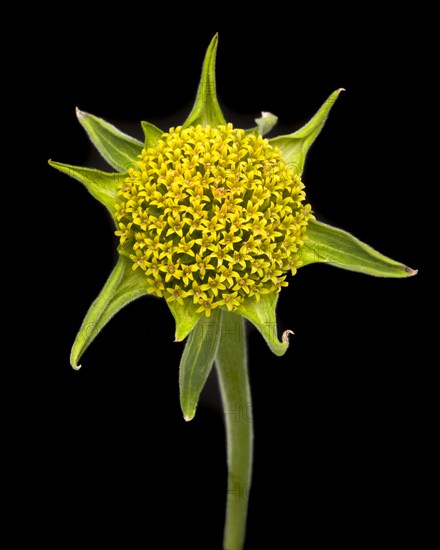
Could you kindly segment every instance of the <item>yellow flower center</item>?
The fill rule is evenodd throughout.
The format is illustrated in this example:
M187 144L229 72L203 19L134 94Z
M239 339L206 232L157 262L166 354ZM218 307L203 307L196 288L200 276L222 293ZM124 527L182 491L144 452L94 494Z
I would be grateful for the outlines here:
M115 206L119 229L115 232L120 239L120 252L133 260L133 268L145 271L147 291L171 301L190 299L208 316L213 308L220 307L235 309L246 299L259 299L262 294L280 291L286 283L287 272L294 274L301 263L299 254L308 220L311 215L310 205L305 203L304 185L283 159L280 151L259 135L250 134L229 124L214 128L206 126L172 128L163 134L156 147L143 149L136 169L130 169L127 177L118 189L119 202Z

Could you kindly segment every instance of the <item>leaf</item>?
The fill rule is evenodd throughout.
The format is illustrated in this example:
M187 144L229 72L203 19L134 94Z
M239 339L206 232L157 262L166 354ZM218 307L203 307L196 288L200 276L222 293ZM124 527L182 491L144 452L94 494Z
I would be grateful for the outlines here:
M263 111L261 113L261 117L255 119L256 124L257 122L257 127L247 131L247 133L257 130L258 134L264 136L269 133L278 122L278 117L272 113Z
M218 42L218 34L216 34L211 41L206 52L197 94L192 110L183 125L183 128L199 125L209 125L215 127L226 123L218 102L216 90L215 68L216 54Z
M299 175L302 174L307 153L310 147L322 129L327 119L332 106L335 102L343 88L340 88L331 94L311 120L300 129L288 135L278 136L269 140L269 142L272 146L276 146L280 149L287 164L289 164L294 172Z
M167 304L176 322L175 341L178 342L183 341L191 331L203 313L197 313L196 311L200 305L194 304L191 299L184 299L183 304L179 304L177 301L167 302Z
M144 148L151 148L156 147L160 139L164 132L157 127L153 124L146 121L142 121L141 124L144 133L145 139Z
M270 132L276 124L278 120L278 117L272 113L263 111L260 118L255 119L260 134L263 136Z
M141 153L143 146L142 142L122 132L114 126L102 119L88 113L81 111L77 108L76 113L79 121L87 133L90 139L105 160L115 169L119 172L126 172L129 167L136 168L137 157Z
M144 271L132 271L132 262L127 258L120 255L118 261L99 295L91 305L86 315L72 347L70 361L73 368L78 371L81 366L77 363L87 348L103 328L117 312L129 303L138 298L147 294L146 288Z
M250 321L260 332L271 350L275 355L280 356L284 355L288 348L289 344L289 335L294 333L290 330L287 330L283 333L281 341L278 341L276 317L275 311L278 298L278 293L263 294L258 302L253 299L246 300L235 310Z
M349 233L318 221L311 219L308 223L302 254L303 265L322 262L341 268L374 276L399 278L416 275L417 271L410 268L381 254L368 245L362 242Z
M114 219L114 206L117 201L117 187L125 178L126 174L104 172L91 168L80 167L61 163L49 160L49 165L77 180L83 183L92 196L105 206L108 210Z
M189 336L183 352L180 364L179 378L180 390L180 401L185 420L188 421L194 418L200 394L211 370L219 342L221 310L217 309L212 310L211 317L201 316Z

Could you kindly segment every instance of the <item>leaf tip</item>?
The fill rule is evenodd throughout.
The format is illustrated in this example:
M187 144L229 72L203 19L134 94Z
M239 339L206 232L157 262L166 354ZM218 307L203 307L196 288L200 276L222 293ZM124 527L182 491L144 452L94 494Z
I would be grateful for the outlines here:
M78 335L72 347L72 348L70 356L70 364L73 370L77 371L81 369L82 365L77 363L81 357L82 353L78 351L77 347Z
M217 31L213 36L210 42L209 47L211 47L214 49L214 53L217 49L218 45L219 34Z
M192 421L195 415L195 411L193 411L189 414L184 414L184 420L187 422L191 421L191 419Z
M78 107L75 107L76 117L77 115L78 120L80 120L86 118L88 113L85 112L80 110Z
M193 323L191 327L179 325L180 326L176 326L175 336L174 341L175 343L179 343L185 340L194 327Z
M415 270L411 268L407 267L406 266L406 271L407 277L411 277L416 275L418 272L418 270Z
M51 160L53 159L48 159L48 164L53 168L60 170L60 166L62 166L62 164L56 161Z
M278 117L272 113L267 111L261 111L261 117L255 119L258 129L259 133L263 136L270 132L275 125L276 125L278 121Z
M282 337L282 342L285 343L289 343L290 335L294 335L294 332L291 330L287 330L283 332Z

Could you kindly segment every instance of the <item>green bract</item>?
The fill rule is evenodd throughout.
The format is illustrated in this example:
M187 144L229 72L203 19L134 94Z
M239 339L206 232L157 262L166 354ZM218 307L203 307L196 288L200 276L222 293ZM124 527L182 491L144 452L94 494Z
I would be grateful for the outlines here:
M275 115L265 112L256 121L256 127L247 130L236 128L224 119L216 96L215 63L218 38L216 34L207 49L196 99L192 110L182 125L163 130L146 121L141 123L145 138L144 144L97 117L77 110L78 119L103 157L116 172L110 173L48 161L52 166L82 182L91 194L107 208L115 223L115 233L119 239L117 264L99 295L89 309L72 348L71 363L76 370L85 350L116 312L135 299L148 294L164 298L176 322L175 341L188 338L180 364L180 398L185 420L194 418L200 393L213 365L217 367L224 403L242 403L249 409L250 397L247 374L243 319L253 322L275 355L283 355L288 347L289 330L279 338L276 332L276 306L280 291L300 267L313 263L325 262L338 267L380 277L409 277L417 272L383 255L344 231L319 222L307 202L301 178L308 150L322 129L331 109L342 89L333 92L309 122L291 134L268 139L264 137L278 121ZM227 425L229 483L249 484L252 459L252 427ZM247 504L228 500L224 548L240 548L243 543Z

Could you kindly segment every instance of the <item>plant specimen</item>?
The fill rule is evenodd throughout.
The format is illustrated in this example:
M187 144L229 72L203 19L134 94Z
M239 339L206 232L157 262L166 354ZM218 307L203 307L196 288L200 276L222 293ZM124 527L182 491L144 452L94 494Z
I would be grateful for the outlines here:
M218 38L216 34L207 49L198 90L193 108L183 124L163 130L148 122L141 122L145 138L144 143L123 133L103 119L77 110L78 119L93 143L115 172L107 172L49 161L52 166L82 182L90 193L107 208L115 224L115 234L118 238L118 261L101 292L89 309L72 348L71 365L78 370L81 356L113 315L130 302L142 296L151 295L165 300L176 322L175 341L187 339L180 363L180 400L185 421L194 418L200 393L213 366L217 371L225 411L242 406L251 420L251 398L248 378L245 322L253 323L275 355L283 355L288 348L289 330L279 337L276 326L276 305L282 289L301 267L316 262L325 262L338 267L380 277L409 277L417 272L384 256L343 230L318 222L306 197L302 175L307 152L324 125L330 110L342 89L333 92L311 120L293 133L268 139L264 137L278 121L275 115L265 112L256 121L256 127L247 130L235 127L224 119L216 96L215 61ZM244 545L248 500L236 498L236 491L250 488L252 469L252 422L234 422L225 414L227 439L228 491L224 537L224 549L239 550Z

